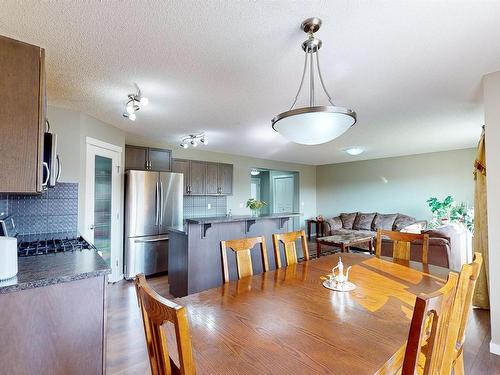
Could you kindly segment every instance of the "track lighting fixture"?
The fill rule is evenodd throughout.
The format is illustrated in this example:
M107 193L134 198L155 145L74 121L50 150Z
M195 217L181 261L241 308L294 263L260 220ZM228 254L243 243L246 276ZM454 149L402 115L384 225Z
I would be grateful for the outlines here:
M146 107L149 103L149 99L143 96L137 84L135 84L136 89L136 93L128 95L128 99L126 104L125 111L122 116L132 121L136 121L136 112L140 110L142 107Z
M192 135L194 134L183 137L182 137L180 145L180 147L187 149L189 146L193 147L197 147L199 143L200 144L207 145L208 143L206 136L204 134Z

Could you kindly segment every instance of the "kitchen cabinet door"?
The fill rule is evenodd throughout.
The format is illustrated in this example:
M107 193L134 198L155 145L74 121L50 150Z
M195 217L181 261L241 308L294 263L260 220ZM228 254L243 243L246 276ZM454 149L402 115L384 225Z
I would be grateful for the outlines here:
M219 194L218 173L218 163L206 163L206 194L210 195L214 195Z
M218 177L219 193L225 195L231 195L233 191L233 164L228 164L218 163Z
M190 181L190 162L189 160L179 159L173 159L172 164L172 172L178 173L182 173L184 176L184 195L190 194L189 193L190 189L189 188L191 182Z
M191 179L190 184L190 194L195 195L202 195L206 194L206 163L201 161L190 161L190 175Z
M153 148L149 148L148 151L149 166L149 170L164 172L171 172L171 150Z
M143 147L126 145L125 156L125 170L147 170L147 148Z
M0 109L0 149L2 153L0 160L0 192L25 193L36 193L42 191L43 133L45 125L46 102L45 95L45 75L44 52L42 48L5 37L0 36L0 90L3 94Z

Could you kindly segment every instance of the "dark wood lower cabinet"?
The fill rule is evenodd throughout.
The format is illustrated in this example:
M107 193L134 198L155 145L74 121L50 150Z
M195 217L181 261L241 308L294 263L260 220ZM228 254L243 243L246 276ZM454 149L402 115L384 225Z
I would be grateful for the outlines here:
M22 374L53 375L65 374L84 375L103 374L105 367L105 294L106 276L90 278L3 294L0 295L0 373L12 375Z

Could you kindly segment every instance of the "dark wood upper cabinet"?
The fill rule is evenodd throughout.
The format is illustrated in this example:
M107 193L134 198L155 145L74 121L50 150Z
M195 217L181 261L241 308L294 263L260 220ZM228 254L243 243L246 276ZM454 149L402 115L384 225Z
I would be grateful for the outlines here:
M218 176L219 194L227 195L231 195L233 192L233 164L228 164L218 163Z
M184 173L185 189L185 195L231 195L233 192L233 165L220 163L180 159L173 159L173 172Z
M155 171L168 172L172 170L171 161L171 151L164 149L150 148L138 146L126 145L125 160L125 170L150 170Z
M207 194L210 195L219 194L218 175L218 163L207 163L206 170L206 178Z
M206 195L206 177L205 179L206 171L206 163L202 161L190 161L190 195Z
M179 159L173 159L172 162L172 172L178 173L182 173L184 176L184 195L189 194L190 178L190 162L189 160Z
M171 150L152 148L148 148L149 169L156 171L167 172L171 171Z
M25 193L37 193L42 191L43 134L45 124L46 112L45 55L44 49L5 37L0 36L0 89L3 94L0 109L0 149L2 153L0 160L0 192Z
M147 169L147 148L126 145L125 160L125 165L127 170L143 170Z

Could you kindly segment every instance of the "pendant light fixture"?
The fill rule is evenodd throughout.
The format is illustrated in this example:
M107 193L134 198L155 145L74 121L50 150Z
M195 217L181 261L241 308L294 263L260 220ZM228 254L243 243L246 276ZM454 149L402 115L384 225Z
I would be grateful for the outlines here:
M272 126L274 130L293 142L306 145L315 145L328 142L340 136L352 126L356 123L356 114L353 110L336 106L327 90L321 73L319 61L319 50L322 45L322 41L314 36L321 26L322 22L320 18L308 18L301 25L301 29L308 34L308 39L302 43L302 48L305 53L305 58L303 72L298 91L292 104L289 110L279 114L272 119ZM294 109L296 103L303 86L307 70L309 70L309 106ZM328 99L330 105L324 106L317 106L315 100L315 65L321 86Z

